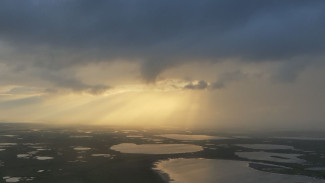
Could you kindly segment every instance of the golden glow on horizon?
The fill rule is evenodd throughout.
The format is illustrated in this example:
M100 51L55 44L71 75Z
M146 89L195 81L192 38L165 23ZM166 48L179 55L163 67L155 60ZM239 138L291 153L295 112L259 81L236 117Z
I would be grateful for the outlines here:
M111 111L106 111L99 120L97 124L103 124L110 121L118 122L124 124L146 124L150 123L163 124L165 121L172 120L168 118L177 116L177 112L183 108L186 107L187 97L179 93L175 94L158 92L144 92L146 93L136 94L137 95L131 94L127 96L129 97L124 97L124 105L115 109Z
M64 93L57 95L49 95L39 96L39 94L35 95L36 99L41 99L37 103L33 104L18 106L19 110L11 109L0 113L4 117L8 116L8 119L3 119L6 121L26 121L26 119L31 122L45 122L59 124L67 124L71 123L76 124L94 124L103 125L107 124L118 125L146 125L150 126L163 125L189 125L196 117L197 113L199 96L198 92L187 90L181 90L185 82L171 80L161 82L156 85L127 85L112 89L100 95L91 95L83 93Z
M166 92L149 91L145 92L130 92L122 93L106 96L72 96L68 98L64 97L59 99L55 99L52 103L53 107L58 105L62 102L62 110L51 113L44 114L39 120L40 121L51 119L55 121L60 121L78 123L105 124L128 125L162 125L181 118L185 111L191 109L189 101L190 95L185 92ZM62 101L69 101L67 103ZM191 113L189 111L185 113Z

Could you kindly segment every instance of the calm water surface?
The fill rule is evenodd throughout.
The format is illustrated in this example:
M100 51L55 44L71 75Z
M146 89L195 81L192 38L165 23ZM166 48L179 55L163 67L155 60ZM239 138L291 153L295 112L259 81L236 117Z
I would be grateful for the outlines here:
M238 183L306 183L325 183L325 180L317 179L305 176L289 175L270 173L256 170L248 167L248 162L242 161L226 160L204 159L168 159L170 160L159 161L156 165L155 170L167 174L170 178L172 183Z

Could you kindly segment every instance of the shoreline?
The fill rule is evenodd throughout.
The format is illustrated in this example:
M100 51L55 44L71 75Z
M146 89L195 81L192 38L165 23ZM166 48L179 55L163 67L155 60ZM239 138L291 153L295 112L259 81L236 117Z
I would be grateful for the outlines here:
M171 183L171 181L173 181L168 174L158 168L157 165L159 162L159 161L155 163L154 164L154 165L152 169L154 171L158 174L165 183Z

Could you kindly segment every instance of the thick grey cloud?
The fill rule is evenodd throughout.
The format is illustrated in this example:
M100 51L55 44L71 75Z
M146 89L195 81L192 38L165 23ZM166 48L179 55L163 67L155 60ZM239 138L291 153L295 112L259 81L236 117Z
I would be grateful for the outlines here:
M14 50L1 55L0 59L7 64L22 65L27 63L41 68L54 69L59 69L79 64L122 58L130 60L141 60L143 77L148 81L154 81L158 74L165 69L188 62L207 60L217 62L226 59L232 59L255 62L266 61L279 61L284 62L290 59L290 63L286 67L290 68L291 64L296 65L295 58L306 57L304 65L313 62L314 57L323 57L325 48L325 22L325 0L289 0L285 1L277 0L270 1L252 0L243 1L231 0L191 0L183 1L161 0L156 1L144 0L113 0L105 1L71 0L67 1L59 0L34 0L18 1L6 0L0 2L0 40L3 45L10 47Z

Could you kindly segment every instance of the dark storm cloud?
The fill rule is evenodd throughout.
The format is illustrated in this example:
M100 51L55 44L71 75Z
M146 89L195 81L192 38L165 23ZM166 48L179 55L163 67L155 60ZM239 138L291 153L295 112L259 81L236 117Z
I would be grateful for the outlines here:
M142 73L146 81L154 81L158 74L168 68L191 61L209 60L215 62L225 59L233 58L238 60L255 62L262 61L285 61L289 58L293 64L295 58L303 57L309 58L303 62L307 63L313 62L314 56L323 56L325 48L325 22L325 1L321 0L275 0L271 1L251 0L244 1L232 0L188 0L184 1L166 0L153 1L149 0L113 0L105 1L71 0L67 1L59 0L32 0L18 1L0 1L0 40L7 46L13 47L14 51L0 56L3 62L19 65L23 62L28 62L40 68L58 69L88 62L103 61L119 58L143 60Z

